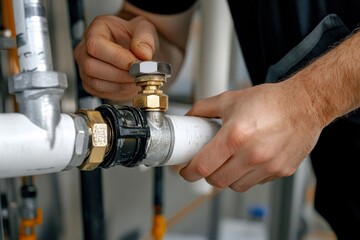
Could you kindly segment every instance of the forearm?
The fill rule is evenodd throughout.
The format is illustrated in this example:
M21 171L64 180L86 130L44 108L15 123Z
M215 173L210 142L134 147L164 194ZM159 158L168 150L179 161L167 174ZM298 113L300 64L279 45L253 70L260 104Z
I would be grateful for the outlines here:
M360 33L358 32L345 40L340 44L299 72L290 78L285 84L291 84L292 90L301 92L304 99L314 111L318 115L320 123L325 126L335 119L348 113L360 106Z

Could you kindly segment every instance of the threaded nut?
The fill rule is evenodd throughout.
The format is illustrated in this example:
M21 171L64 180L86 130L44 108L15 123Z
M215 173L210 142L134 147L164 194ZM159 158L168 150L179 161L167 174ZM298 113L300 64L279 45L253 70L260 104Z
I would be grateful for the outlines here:
M72 159L65 170L68 170L81 165L86 157L87 157L90 139L90 134L89 134L87 122L83 116L73 114L69 114L73 119L75 127L75 145Z
M84 161L79 167L79 169L84 170L92 170L99 166L104 160L104 159L108 145L108 127L100 113L98 111L90 110L84 110L80 109L76 113L84 116L87 122L89 129L88 129L91 136L90 150L88 156Z
M133 99L133 106L143 109L145 109L148 111L167 111L168 105L168 96L164 94L160 93L155 93L157 94L140 94L136 95Z

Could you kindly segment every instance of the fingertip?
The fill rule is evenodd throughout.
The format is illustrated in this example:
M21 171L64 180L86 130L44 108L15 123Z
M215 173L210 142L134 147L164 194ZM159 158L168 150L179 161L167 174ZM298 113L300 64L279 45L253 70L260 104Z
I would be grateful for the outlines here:
M191 109L184 114L186 116L192 116L193 114L192 115L193 109Z
M186 181L191 182L195 182L203 178L203 174L199 174L196 169L193 169L193 166L189 167L190 164L186 166L179 171L180 176L184 178Z
M178 170L179 175L183 178L185 177L183 175L185 174L183 173L185 168L187 167L185 166L186 167L182 167L182 168Z
M150 45L144 42L140 42L142 43L137 44L136 48L134 50L135 55L139 58L143 60L151 60L153 56L153 50Z
M210 97L208 98L200 99L195 102L192 107L187 113L186 115L192 116L209 117L220 117L221 107L221 106L217 101L216 97Z
M191 182L192 182L194 181L190 178L189 177L188 175L190 175L186 172L188 172L187 167L186 165L184 168L183 166L183 168L179 170L179 175L185 180Z
M141 60L151 60L157 48L159 41L156 28L152 23L147 20L143 18L134 18L131 22L133 27L131 28L132 36L131 45L130 47L132 52Z

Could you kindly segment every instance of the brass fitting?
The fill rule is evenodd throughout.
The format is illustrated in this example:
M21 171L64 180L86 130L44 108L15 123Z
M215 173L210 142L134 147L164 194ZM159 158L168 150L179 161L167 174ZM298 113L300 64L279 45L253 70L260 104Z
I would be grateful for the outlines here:
M142 87L142 89L133 99L133 106L140 108L147 111L161 111L163 112L167 110L168 106L168 97L162 90L158 89L163 85L163 81L165 81L164 77L160 75L155 75L147 76L145 75L138 78L136 82L137 85Z
M105 155L109 144L108 137L108 133L109 129L102 116L98 111L91 110L87 110L80 109L76 113L84 116L84 117L87 122L89 133L91 137L90 140L89 152L86 158L82 164L78 168L81 170L92 170L99 166L104 160Z
M160 88L166 80L166 78L170 76L171 71L171 67L169 64L165 63L149 61L142 61L144 62L135 63L131 66L130 71L130 75L134 77L135 83L143 89L133 98L133 106L143 109L145 111L158 111L163 112L167 111L168 107L168 97Z

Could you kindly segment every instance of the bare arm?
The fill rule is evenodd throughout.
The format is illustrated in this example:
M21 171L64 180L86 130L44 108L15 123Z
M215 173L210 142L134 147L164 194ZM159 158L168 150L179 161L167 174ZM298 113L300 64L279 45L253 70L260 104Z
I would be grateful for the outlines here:
M283 83L289 86L289 89L303 88L308 97L309 102L308 105L313 107L315 112L317 112L320 120L324 126L328 124L336 118L348 113L360 106L360 33L358 32L349 37L338 46L330 51L326 54L318 59L286 82Z

